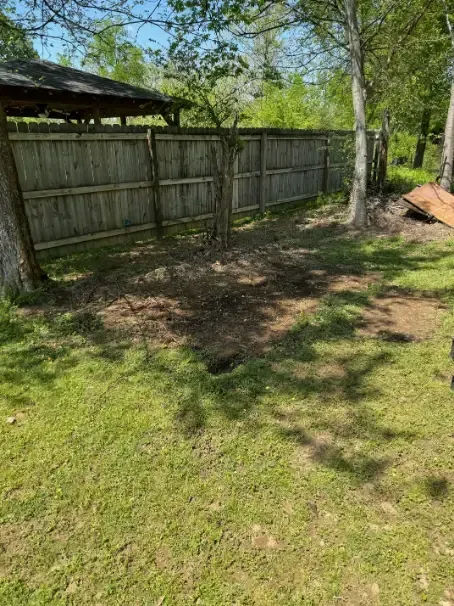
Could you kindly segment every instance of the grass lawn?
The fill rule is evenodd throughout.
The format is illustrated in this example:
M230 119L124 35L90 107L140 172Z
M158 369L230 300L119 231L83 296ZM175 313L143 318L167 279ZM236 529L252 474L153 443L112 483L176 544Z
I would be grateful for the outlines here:
M389 165L388 170L387 177L390 182L393 189L403 192L407 192L410 191L419 185L423 185L425 183L435 181L437 174L436 172L423 169L414 169L407 166L395 166Z
M169 305L181 304L177 279L164 280L165 268L157 244L99 251L48 262L46 269L59 281L55 288L16 308L3 302L0 317L0 604L5 606L72 605L82 606L233 605L454 605L454 397L449 384L454 365L448 357L454 326L454 239L422 244L373 232L353 234L313 211L319 222L307 224L303 213L259 220L239 229L228 261L201 258L199 267L212 275L213 292L227 283L231 297L224 306L197 316L204 304L174 308L172 329L147 331L140 312L138 290L147 272L154 271L150 289ZM261 238L260 253L248 283L240 270L246 243ZM91 306L98 295L107 307L113 284L126 303L110 316ZM227 345L236 349L231 366L213 370L209 365ZM177 257L181 246L197 246L196 236L164 243ZM77 291L83 280L108 280L110 290L91 287ZM274 327L268 308L291 320ZM250 294L247 325L240 325L243 302ZM208 281L199 294L214 297ZM289 286L299 266L304 273ZM72 311L60 303L71 297ZM267 302L256 302L258 291ZM300 299L311 303L299 309Z

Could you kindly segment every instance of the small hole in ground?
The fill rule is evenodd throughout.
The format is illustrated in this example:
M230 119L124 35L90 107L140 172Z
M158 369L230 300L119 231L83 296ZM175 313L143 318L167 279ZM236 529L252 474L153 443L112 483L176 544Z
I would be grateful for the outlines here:
M244 359L236 355L232 355L234 356L219 357L207 363L207 372L214 375L232 372L236 368L243 363Z
M414 335L404 333L389 331L380 331L378 334L379 338L385 341L390 342L403 343L407 343L414 342L418 340Z
M436 223L437 221L434 217L420 213L416 211L409 209L408 209L405 215L408 218L418 222L427 223L431 224L432 223Z

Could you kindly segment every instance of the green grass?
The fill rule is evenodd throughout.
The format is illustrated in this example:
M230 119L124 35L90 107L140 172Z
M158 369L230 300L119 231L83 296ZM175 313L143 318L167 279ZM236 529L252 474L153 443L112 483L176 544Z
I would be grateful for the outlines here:
M393 190L403 193L407 192L413 189L417 186L429 182L434 182L437 175L436 172L427 170L422 168L420 169L415 169L403 166L396 166L388 165L387 179L390 183Z
M454 241L420 245L393 238L330 238L314 230L287 244L308 248L328 272L341 266L358 275L382 274L380 282L364 290L326 294L317 313L300 317L286 337L265 356L247 362L228 374L210 375L202 356L186 348L151 349L122 340L102 341L103 326L85 314L66 314L57 321L18 316L14 307L4 302L0 309L0 495L0 604L10 606L67 605L288 605L368 604L401 605L454 603L448 592L454 590L454 398L448 386L453 363L448 358L454 315L449 311L427 341L396 343L357 334L358 317L380 292L393 287L429 293L450 304L454 296ZM95 269L101 257L85 255L49 263L53 275ZM16 414L16 424L4 422Z

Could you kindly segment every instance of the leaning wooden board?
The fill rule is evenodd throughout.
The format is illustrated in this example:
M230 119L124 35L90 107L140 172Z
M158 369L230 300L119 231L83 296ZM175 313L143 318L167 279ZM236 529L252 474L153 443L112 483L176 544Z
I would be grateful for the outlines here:
M428 183L417 187L409 193L403 195L402 198L412 206L426 214L434 217L441 222L449 226L454 228L454 196L452 195L435 183Z

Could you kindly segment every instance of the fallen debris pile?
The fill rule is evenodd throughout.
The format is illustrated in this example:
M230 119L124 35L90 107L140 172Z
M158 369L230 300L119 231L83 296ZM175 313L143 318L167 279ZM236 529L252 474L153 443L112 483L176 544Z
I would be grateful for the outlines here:
M407 202L398 193L381 196L376 196L368 198L368 213L371 228L380 234L399 235L410 241L423 242L445 240L453 238L453 228Z
M452 195L435 183L428 183L417 187L409 193L402 195L402 199L408 208L429 218L434 218L448 226L454 228L454 196Z

